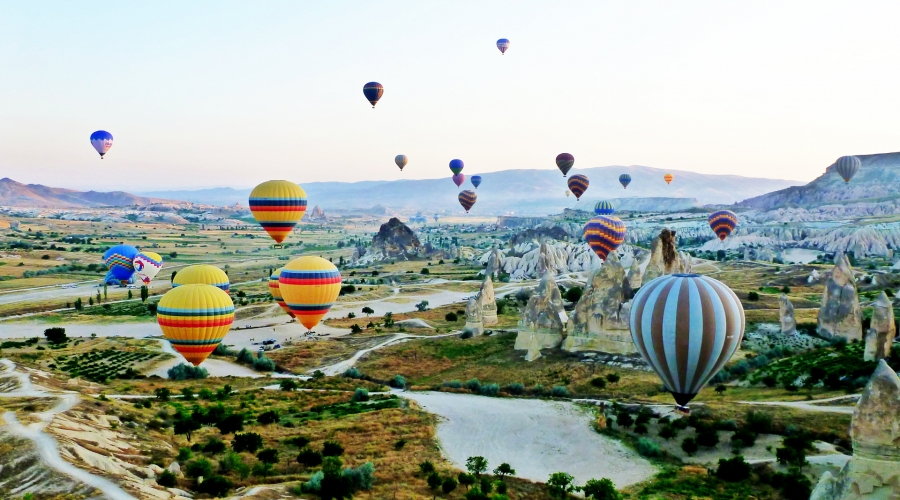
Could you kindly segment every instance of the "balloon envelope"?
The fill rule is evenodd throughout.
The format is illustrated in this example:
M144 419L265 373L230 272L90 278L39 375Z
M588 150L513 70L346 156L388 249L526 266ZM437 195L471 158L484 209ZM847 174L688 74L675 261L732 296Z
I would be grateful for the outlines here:
M559 169L565 177L574 165L574 156L568 153L560 153L556 158L556 163Z
M143 284L148 285L161 269L163 262L162 256L154 252L139 252L133 260L134 273L139 277Z
M587 189L589 185L589 181L587 177L581 174L578 174L568 179L567 184L569 189L576 197L577 200L582 196Z
M477 200L477 196L475 192L470 190L465 190L459 193L458 198L459 202L464 209L467 214Z
M608 201L598 201L594 208L595 215L610 215L615 212L614 207L612 203Z
M570 190L566 190L565 193L566 197L569 197L571 195L571 191Z
M510 45L510 41L508 39L502 38L498 40L497 40L496 44L498 49L500 50L502 55L505 55L505 53L508 49Z
M363 89L366 99L371 103L373 109L383 94L383 87L380 83L376 82L370 82L365 84Z
M316 326L329 310L339 294L341 286L341 274L334 264L325 259L315 256L303 256L292 261L282 268L279 277L279 288L284 300L295 317L309 330Z
M452 176L452 179L458 188L459 187L464 183L465 179L465 174L459 173Z
M475 188L477 189L481 183L483 178L479 175L475 175L470 178L470 181Z
M630 184L631 180L631 176L628 174L621 174L619 177L619 181L622 186L627 189L627 186Z
M193 284L171 289L163 295L157 306L157 319L165 337L176 350L189 362L196 366L203 362L227 334L234 320L234 305L227 293L211 285Z
M254 217L276 243L280 244L288 236L295 226L302 218L306 210L307 204L306 193L302 188L293 182L281 180L271 180L263 183L255 187L250 194L249 201L250 210Z
M584 238L591 248L600 259L605 260L610 252L618 248L624 241L626 226L620 219L614 216L601 215L597 215L588 222L584 229Z
M835 163L835 169L847 184L851 180L858 171L861 166L861 161L856 156L842 156Z
M172 282L173 287L175 287L192 284L205 284L214 286L224 291L228 291L230 284L228 275L223 271L215 266L204 264L197 264L185 267L177 272Z
M664 175L664 179L667 184L670 184L674 178L674 177L672 174L668 173Z
M732 356L742 341L745 322L744 311L739 300L732 290L717 280L696 274L675 274L659 277L643 285L634 298L630 316L630 329L634 343L642 357L658 375L668 391L672 393L680 408L686 411L686 405L725 364Z
M450 161L449 166L450 170L452 171L454 175L459 174L463 170L464 166L464 162L459 159L454 159Z
M402 171L405 166L407 165L408 161L408 159L406 155L397 155L395 158L395 162L400 169Z
M109 150L113 144L113 136L108 132L103 130L99 130L92 133L90 137L90 141L92 145L102 158Z
M111 274L123 283L131 278L134 272L133 260L137 256L138 251L134 246L128 245L117 245L107 250L103 256L104 261Z
M280 268L271 274L268 282L268 286L270 293L279 306L291 317L295 317L284 300L281 292L279 279L283 268Z
M711 213L708 217L709 226L722 242L727 238L736 227L738 223L738 217L734 212L727 210L722 210Z

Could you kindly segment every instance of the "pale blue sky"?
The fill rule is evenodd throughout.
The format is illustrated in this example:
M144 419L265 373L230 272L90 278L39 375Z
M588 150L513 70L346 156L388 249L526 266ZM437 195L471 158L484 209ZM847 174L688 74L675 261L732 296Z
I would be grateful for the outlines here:
M467 175L511 168L555 168L554 158L560 151L575 154L575 168L628 163L691 171L811 180L839 155L900 151L900 29L900 2L750 1L581 2L391 1L365 2L0 2L0 176L61 187L133 190L221 186L248 187L273 177L300 181L449 177L448 160L462 157ZM102 162L88 143L90 132L103 128L115 135L115 145ZM362 84L374 80L385 85L385 95L374 111L363 98ZM502 36L511 39L511 49L502 57L493 43ZM402 174L393 164L395 154L409 155L409 165Z

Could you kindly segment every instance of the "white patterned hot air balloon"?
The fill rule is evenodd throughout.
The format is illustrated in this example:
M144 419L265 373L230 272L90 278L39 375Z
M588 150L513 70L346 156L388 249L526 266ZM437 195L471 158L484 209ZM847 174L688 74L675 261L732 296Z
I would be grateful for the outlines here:
M163 263L163 259L159 254L152 252L140 252L133 258L134 273L140 278L144 285L148 285L161 269Z

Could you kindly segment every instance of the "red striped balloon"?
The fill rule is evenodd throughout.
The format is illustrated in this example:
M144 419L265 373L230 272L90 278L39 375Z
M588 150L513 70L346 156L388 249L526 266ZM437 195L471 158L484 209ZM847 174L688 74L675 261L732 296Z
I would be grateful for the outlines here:
M582 196L587 189L589 185L589 181L587 177L581 174L577 174L568 179L567 184L569 189L576 197L577 200Z
M738 223L738 217L734 212L727 210L720 210L709 215L708 220L709 226L722 242L729 236L736 227Z
M609 253L618 248L624 241L626 227L624 223L617 217L609 215L598 215L590 220L586 225L584 229L584 239L599 258L605 260Z

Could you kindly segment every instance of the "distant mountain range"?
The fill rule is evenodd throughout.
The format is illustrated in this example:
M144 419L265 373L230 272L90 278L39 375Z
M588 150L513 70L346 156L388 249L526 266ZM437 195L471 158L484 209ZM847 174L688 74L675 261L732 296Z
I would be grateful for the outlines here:
M461 189L474 189L478 196L473 214L502 214L543 215L560 212L566 208L586 207L602 199L617 199L620 203L638 206L652 205L652 210L665 210L669 204L676 210L704 204L729 204L768 192L798 185L800 181L745 177L730 175L713 175L684 171L659 169L641 166L611 166L572 170L568 175L583 174L590 178L590 186L580 202L576 202L575 196L565 197L566 179L556 169L536 170L508 170L481 174L483 181L476 191L468 181L469 175L478 172L467 172L467 181L460 189L455 186L449 177L438 179L346 182L300 182L307 194L309 206L320 205L327 213L382 205L393 210L421 210L425 212L462 212L456 197ZM145 196L217 205L246 204L251 189L213 188L197 190L159 191L140 193ZM632 182L625 191L617 181L621 173L631 174ZM676 177L670 186L662 179L665 173L671 173ZM663 198L667 200L646 200L649 198Z
M834 165L829 166L823 174L806 185L790 187L744 200L737 206L765 210L780 208L812 208L832 204L843 204L849 202L882 202L900 199L900 152L866 155L856 155L861 161L861 168L848 184L846 183L834 169Z
M157 199L134 195L123 191L104 192L90 191L84 192L66 189L49 187L37 184L23 184L8 178L2 178L0 182L0 205L8 206L48 208L83 208L113 206L142 206L157 203L171 202L171 200Z

